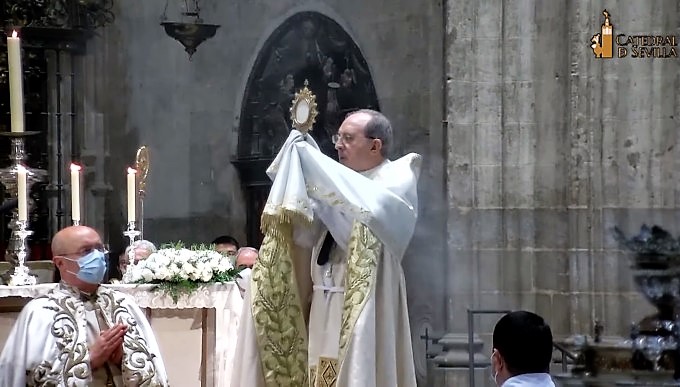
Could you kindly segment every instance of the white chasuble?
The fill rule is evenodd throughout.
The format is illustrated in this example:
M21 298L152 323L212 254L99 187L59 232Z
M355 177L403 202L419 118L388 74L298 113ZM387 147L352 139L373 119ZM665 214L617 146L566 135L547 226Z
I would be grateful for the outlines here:
M63 284L45 296L30 301L22 310L7 340L0 358L0 386L22 387L27 386L61 387L102 386L142 386L147 387L168 386L167 377L156 340L146 318L140 309L129 296L114 290L99 287L95 296L85 296L76 289ZM123 340L123 360L121 365L108 364L96 370L91 370L89 347L96 339L102 330L108 329L118 322L129 326Z
M247 290L240 330L232 386L347 386L352 387L415 386L416 382L403 272L401 261L413 234L417 217L417 184L421 157L412 153L395 161L386 161L372 170L358 173L323 155L312 138L294 129L267 172L274 182L262 217L265 238ZM317 259L327 232L331 233L336 243L327 262L319 265Z

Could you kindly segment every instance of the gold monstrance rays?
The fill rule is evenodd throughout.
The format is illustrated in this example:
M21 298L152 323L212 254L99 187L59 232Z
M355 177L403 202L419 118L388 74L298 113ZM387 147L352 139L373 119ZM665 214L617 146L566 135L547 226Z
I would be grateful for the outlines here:
M316 100L316 96L308 89L309 84L308 80L305 80L303 89L296 93L290 109L292 124L294 128L305 134L312 130L313 125L318 114Z

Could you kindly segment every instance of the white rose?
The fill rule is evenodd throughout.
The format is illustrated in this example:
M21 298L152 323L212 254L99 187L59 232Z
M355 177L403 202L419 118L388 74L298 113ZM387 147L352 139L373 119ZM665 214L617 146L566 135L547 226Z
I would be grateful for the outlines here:
M179 274L180 272L180 267L174 262L169 265L168 269L171 275L171 276L175 276Z
M227 258L224 260L224 264L227 268L228 269L233 269L234 267L233 263L232 262L229 258Z
M167 256L160 254L154 253L148 258L150 259L153 257L155 261L159 266L164 267L168 266L170 264L170 260Z
M147 269L142 269L141 272L141 277L142 277L144 281L149 282L153 280L154 278L154 273Z
M160 280L169 280L173 277L168 269L169 268L164 267L162 268L160 268L156 273L157 278Z
M195 272L196 270L194 265L190 264L187 264L182 267L183 271L187 274L191 274Z
M128 269L125 274L124 273L122 279L123 283L132 283L135 281L135 277L134 273L130 270Z
M195 267L196 271L200 272L209 271L210 271L210 269L205 262L198 262Z

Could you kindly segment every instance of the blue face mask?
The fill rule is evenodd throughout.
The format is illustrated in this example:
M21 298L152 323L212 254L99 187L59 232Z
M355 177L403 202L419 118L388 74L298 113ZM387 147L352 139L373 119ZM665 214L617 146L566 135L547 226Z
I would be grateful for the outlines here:
M78 273L73 273L82 281L91 284L101 284L104 278L107 268L107 264L105 254L99 250L93 250L92 252L80 258L76 261L79 265L79 269Z

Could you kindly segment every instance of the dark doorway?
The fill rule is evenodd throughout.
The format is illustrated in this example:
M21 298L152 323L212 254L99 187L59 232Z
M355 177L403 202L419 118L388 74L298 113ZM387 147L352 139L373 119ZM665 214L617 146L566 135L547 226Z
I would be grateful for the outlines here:
M247 203L247 244L258 248L262 239L260 231L260 217L270 189L270 181L264 172L287 137L291 127L289 110L296 91L302 88L306 79L309 83L309 88L315 94L319 113L311 133L325 155L338 159L331 140L347 113L362 108L379 109L376 93L370 72L361 51L346 31L329 17L315 12L302 12L294 15L281 24L271 35L258 55L248 80L241 110L239 133L238 156L234 163L238 170L245 192Z

